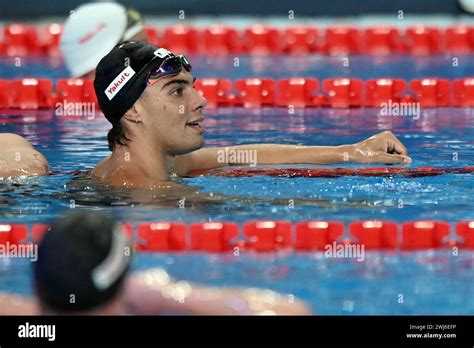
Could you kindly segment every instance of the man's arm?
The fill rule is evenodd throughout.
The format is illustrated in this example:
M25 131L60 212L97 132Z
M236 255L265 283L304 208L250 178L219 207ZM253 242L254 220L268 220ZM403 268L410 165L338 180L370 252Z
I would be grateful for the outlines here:
M141 272L130 277L126 286L125 299L130 314L143 315L154 315L162 313L206 315L306 315L312 314L306 304L290 296L286 296L269 290L251 288L247 289L213 288L201 286L182 281L174 282L167 273L160 268Z
M179 175L184 175L194 170L203 169L208 169L225 166L234 165L265 164L329 164L347 162L372 163L410 163L411 159L407 155L407 148L390 132L382 132L356 144L336 146L304 146L273 144L258 144L223 147L202 148L189 154L176 157L176 170Z
M251 144L235 146L202 148L187 155L177 156L176 161L176 169L178 174L183 175L194 170L203 169L208 169L226 166L237 165L280 164L327 164L343 162L346 155L346 162L349 161L350 154L350 147L345 145L332 147L330 146L304 146L273 144Z

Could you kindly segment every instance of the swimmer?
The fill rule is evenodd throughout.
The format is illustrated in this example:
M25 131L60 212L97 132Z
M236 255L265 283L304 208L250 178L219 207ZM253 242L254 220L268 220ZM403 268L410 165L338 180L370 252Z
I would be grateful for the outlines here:
M42 240L38 249L38 258L34 265L34 291L37 299L30 299L17 294L0 293L0 315L62 315L66 314L85 315L156 315L161 313L175 314L216 315L264 315L271 314L294 315L310 315L312 311L300 300L289 301L289 297L272 291L263 289L211 288L197 285L184 281L174 281L164 269L153 269L130 274L130 268L132 244L121 227L109 218L94 212L81 211L69 214L55 222Z
M18 135L9 133L0 133L0 178L4 178L26 176L41 176L48 175L49 171L48 163L45 157L33 147L33 145L24 138Z
M88 79L93 79L95 75L95 69L100 59L106 55L117 43L127 40L146 40L146 34L144 30L143 21L141 14L135 10L127 8L115 2L98 2L84 4L72 11L65 23L62 35L60 41L60 49L64 62L72 77Z
M95 75L95 68L100 60L104 56L118 43L124 40L146 40L142 16L138 11L128 8L114 2L85 3L72 11L65 23L60 42L60 49L66 66L72 77L93 79ZM22 137L14 134L0 134L0 177L37 176L49 174L48 164L45 158L37 151Z
M207 103L206 99L193 87L195 80L191 73L191 65L184 55L177 56L165 49L157 47L145 42L136 41L119 44L101 60L97 68L94 83L95 91L103 113L112 126L108 134L108 142L112 155L99 163L92 173L95 178L113 186L143 188L150 188L158 186L173 188L170 182L171 178L184 175L195 170L202 170L224 166L247 164L239 162L220 161L218 153L226 149L217 147L203 148L204 140L202 123L204 119L203 111ZM258 164L327 164L345 162L372 163L411 163L405 147L391 132L385 131L355 144L336 146L303 146L272 144L260 144L232 146L228 150L248 150L257 152Z

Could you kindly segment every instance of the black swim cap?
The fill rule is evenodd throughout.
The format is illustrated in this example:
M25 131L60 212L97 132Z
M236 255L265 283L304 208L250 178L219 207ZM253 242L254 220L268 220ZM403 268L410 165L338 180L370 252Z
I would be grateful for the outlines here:
M168 58L175 55L163 48L160 48L144 41L130 41L118 44L100 61L96 69L96 74L94 82L95 92L101 109L105 116L112 124L116 124L121 118L133 105L143 92L147 86L147 79L148 75L153 69L158 67Z
M87 211L79 211L65 216L56 221L45 235L39 247L38 254L38 259L34 267L34 276L40 300L53 310L61 312L81 311L90 310L113 299L121 288L128 269L131 258L132 247L128 238L122 228L111 219L98 213Z

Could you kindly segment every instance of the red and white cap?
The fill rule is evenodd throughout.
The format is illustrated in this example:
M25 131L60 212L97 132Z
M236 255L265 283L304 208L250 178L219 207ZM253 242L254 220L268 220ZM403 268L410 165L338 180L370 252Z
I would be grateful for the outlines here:
M79 77L94 70L101 59L120 41L129 39L143 29L143 24L141 19L133 21L130 27L129 10L120 4L113 2L98 2L96 3L88 3L80 6L71 12L64 25L64 29L61 38L60 47L65 64L72 77Z

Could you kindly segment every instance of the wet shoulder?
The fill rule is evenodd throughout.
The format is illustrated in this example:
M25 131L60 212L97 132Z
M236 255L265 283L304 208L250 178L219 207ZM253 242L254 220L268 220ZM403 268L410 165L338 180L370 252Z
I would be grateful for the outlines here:
M106 157L108 158L105 158L97 164L95 168L91 171L92 176L95 177L102 179L103 179L106 177L107 171L108 166L109 168L110 157Z

